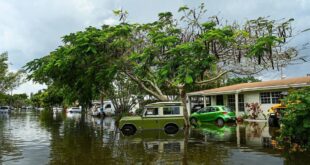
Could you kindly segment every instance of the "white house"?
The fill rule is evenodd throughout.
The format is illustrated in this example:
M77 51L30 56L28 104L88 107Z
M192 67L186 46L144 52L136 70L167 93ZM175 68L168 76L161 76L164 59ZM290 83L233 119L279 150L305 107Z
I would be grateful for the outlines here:
M290 78L279 80L264 81L262 82L245 83L228 86L206 90L199 91L187 93L187 97L188 101L187 108L191 110L193 109L195 105L207 106L210 105L224 105L229 107L236 111L236 115L239 116L245 112L245 103L259 103L261 108L266 115L267 111L272 105L280 103L280 97L282 92L286 92L294 88L299 88L303 87L310 86L310 76L306 77Z

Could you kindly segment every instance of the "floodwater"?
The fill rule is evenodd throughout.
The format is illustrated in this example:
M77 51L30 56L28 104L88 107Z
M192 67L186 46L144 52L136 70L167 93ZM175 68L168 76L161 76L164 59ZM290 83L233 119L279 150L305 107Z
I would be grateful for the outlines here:
M138 131L134 136L125 136L116 128L114 118L108 117L103 119L95 118L85 115L78 115L54 114L47 112L24 112L22 113L15 113L8 115L0 114L0 164L20 164L25 165L48 164L72 164L76 165L101 164L214 164L218 165L225 164L270 164L274 165L279 164L309 164L309 153L290 153L277 148L275 140L279 130L273 129L269 129L266 123L251 123L236 125L226 125L222 127L218 127L211 123L202 125L200 128L191 128L188 132L184 131L180 131L174 135L168 135L163 131Z

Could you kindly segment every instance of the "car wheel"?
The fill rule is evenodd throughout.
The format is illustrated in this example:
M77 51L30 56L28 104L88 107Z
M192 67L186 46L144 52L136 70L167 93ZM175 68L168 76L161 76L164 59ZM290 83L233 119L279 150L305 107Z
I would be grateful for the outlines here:
M136 130L136 128L132 125L124 125L121 130L124 135L129 136L135 134Z
M272 117L271 116L268 120L268 123L269 127L280 127L279 120L279 119Z
M165 129L164 129L167 134L173 134L177 133L179 129L177 125L173 124L167 124L169 125L165 126Z
M269 127L274 127L274 118L270 117L269 116L268 123Z
M197 126L198 125L197 120L196 118L191 118L190 120L190 124L194 126Z
M224 120L221 118L219 118L216 120L216 124L219 126L223 126L224 124Z

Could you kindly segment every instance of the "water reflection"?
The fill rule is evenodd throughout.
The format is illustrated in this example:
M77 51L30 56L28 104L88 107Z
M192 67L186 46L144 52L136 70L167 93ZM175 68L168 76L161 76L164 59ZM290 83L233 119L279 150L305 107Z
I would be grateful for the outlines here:
M194 129L193 128L193 132L198 132L195 134L199 134L203 136L204 136L204 141L232 141L236 140L236 125L232 124L226 124L222 126L219 126L215 124L211 123L205 123Z
M116 164L146 164L150 163L159 164L261 164L262 159L267 164L278 164L307 161L309 154L307 153L293 154L285 155L283 150L277 150L275 140L279 133L279 129L271 129L264 123L249 123L237 125L224 125L222 128L212 124L204 124L199 127L184 131L180 131L176 134L170 135L161 130L152 130L138 131L134 136L125 136L118 130L112 117L102 118L97 118L82 114L71 116L65 113L58 113L54 114L49 111L43 111L39 113L26 113L12 114L9 116L0 116L0 163L9 164Z

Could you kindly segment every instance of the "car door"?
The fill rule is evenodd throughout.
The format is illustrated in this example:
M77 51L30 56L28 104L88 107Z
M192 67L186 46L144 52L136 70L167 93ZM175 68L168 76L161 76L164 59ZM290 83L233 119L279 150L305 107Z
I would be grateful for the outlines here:
M159 127L158 124L159 116L158 118L159 114L159 109L158 107L154 108L148 107L150 108L146 108L146 110L143 115L141 126L144 129L157 129Z
M210 107L210 111L208 115L209 119L209 121L215 121L217 119L220 114L220 112L218 107Z
M209 119L208 114L209 116L210 107L206 107L202 109L199 111L199 115L200 114L198 119L201 121L209 121L208 117Z

